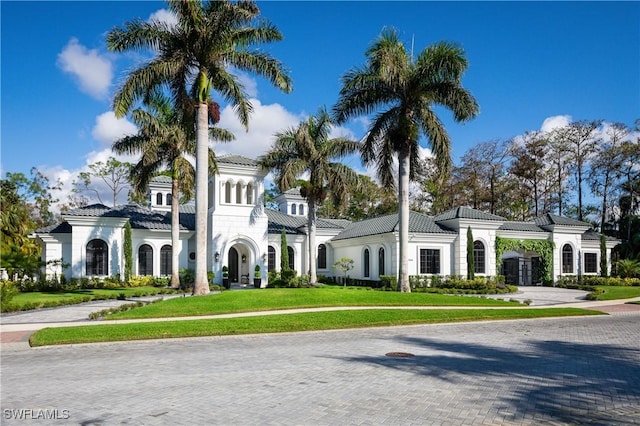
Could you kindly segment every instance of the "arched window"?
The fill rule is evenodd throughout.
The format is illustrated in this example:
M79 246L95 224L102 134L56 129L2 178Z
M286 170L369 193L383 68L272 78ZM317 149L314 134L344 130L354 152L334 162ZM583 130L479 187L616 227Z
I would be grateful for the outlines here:
M326 269L327 254L326 247L323 243L318 246L318 261L317 268L320 269Z
M274 247L272 246L268 246L268 271L274 271L276 268L276 252Z
M289 260L289 268L292 270L294 270L295 261L294 256L294 251L292 247L288 246L287 249Z
M156 198L156 205L157 205L161 206L163 203L163 197L162 193L157 193Z
M169 245L165 245L161 247L160 254L160 275L171 275L172 271L172 247Z
M252 183L247 184L247 188L246 201L248 205L252 205L253 203L253 191L254 191Z
M242 202L242 185L239 181L236 185L236 204L241 204Z
M299 215L304 215L304 206L303 204L299 204Z
M138 256L138 275L153 275L153 250L151 246L147 244L143 244L143 245L139 247Z
M573 273L573 249L569 244L565 244L562 249L562 272L569 274Z
M370 254L369 249L365 249L364 252L364 260L363 264L364 268L364 277L369 277L370 275Z
M293 204L291 206L291 213L292 215L296 215L296 206L297 205Z
M231 184L228 180L225 184L225 203L231 203Z
M166 195L166 205L170 206L172 202L172 195L173 194L169 193L167 194Z
M378 261L379 267L379 276L385 275L385 251L383 247L382 246L379 250L379 257Z
M108 248L107 243L99 239L90 240L86 247L86 275L108 275Z
M474 273L485 273L485 249L484 245L481 241L477 240L474 243Z

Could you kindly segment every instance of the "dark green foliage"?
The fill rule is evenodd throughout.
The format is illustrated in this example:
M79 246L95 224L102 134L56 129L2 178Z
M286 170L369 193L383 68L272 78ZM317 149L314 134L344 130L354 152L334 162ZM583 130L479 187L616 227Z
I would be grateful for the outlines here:
M283 271L289 270L289 259L287 241L285 230L283 229L281 233L281 271L285 272Z
M9 281L0 281L0 311L5 312L9 307L13 298L20 292L14 283Z
M608 277L608 261L607 257L606 236L603 234L601 234L600 239L600 273L602 277Z
M474 247L474 243L472 231L470 225L467 230L467 277L469 280L473 280L475 275L475 268Z
M520 240L496 237L496 265L499 267L502 263L502 256L504 252L512 250L523 250L536 252L540 257L540 271L542 280L544 285L549 285L553 283L552 271L554 242L546 240Z
M131 225L129 221L127 221L124 226L124 240L123 244L124 256L124 280L128 283L130 279L132 274L133 264L132 239L131 230Z

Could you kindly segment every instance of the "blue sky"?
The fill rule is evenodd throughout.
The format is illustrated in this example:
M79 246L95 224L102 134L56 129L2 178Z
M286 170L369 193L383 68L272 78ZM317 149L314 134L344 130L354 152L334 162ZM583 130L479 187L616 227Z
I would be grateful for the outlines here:
M250 76L241 76L256 107L249 134L244 132L228 109L223 110L221 126L236 132L237 142L213 146L219 154L236 153L255 158L269 148L274 132L293 126L323 105L330 109L337 100L341 76L350 68L364 64L364 52L384 27L395 27L409 49L413 39L416 52L441 39L456 42L466 51L470 66L462 81L478 100L481 110L479 117L463 125L454 123L449 112L439 111L451 137L455 162L474 144L495 139L505 139L568 120L599 119L631 125L640 115L640 2L351 2L259 1L263 16L273 22L285 36L283 41L264 47L288 67L295 88L291 94L280 93L263 80ZM134 18L166 17L164 2L1 1L0 5L1 21L1 172L28 172L34 165L52 179L60 178L68 190L75 174L94 161L107 159L112 141L135 128L128 120L115 120L111 110L111 98L125 72L142 59L138 55L107 52L104 35L112 28ZM365 132L366 120L356 120L335 131L359 139ZM353 167L361 167L356 159L349 161Z

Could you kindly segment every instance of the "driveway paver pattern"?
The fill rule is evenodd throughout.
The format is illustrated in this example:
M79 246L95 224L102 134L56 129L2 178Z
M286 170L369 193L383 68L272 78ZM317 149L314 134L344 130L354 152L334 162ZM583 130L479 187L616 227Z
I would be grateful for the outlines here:
M471 323L261 335L219 337L36 348L1 352L2 424L160 425L339 424L372 425L388 424L417 425L570 425L581 424L606 425L640 424L640 312L632 311L603 316ZM18 409L59 410L60 420L18 420L14 415ZM415 356L406 358L385 357L388 352L407 352Z

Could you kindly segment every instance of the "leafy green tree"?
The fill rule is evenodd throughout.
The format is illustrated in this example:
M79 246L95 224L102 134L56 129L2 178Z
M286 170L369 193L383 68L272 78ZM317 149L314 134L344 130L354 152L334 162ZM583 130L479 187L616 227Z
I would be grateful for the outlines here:
M165 87L170 91L176 107L186 117L193 117L196 136L196 259L195 280L193 294L208 294L206 247L207 241L208 134L210 107L214 112L216 103L211 99L211 91L217 92L232 105L241 123L247 128L252 106L237 75L233 74L232 68L257 74L272 82L275 86L286 92L291 91L291 82L280 62L261 50L253 49L255 45L281 40L282 36L275 26L263 19L259 20L259 8L254 1L233 2L226 0L204 2L194 1L168 0L169 10L177 16L177 24L172 26L160 21L145 22L139 19L126 23L124 28L115 28L107 34L107 45L111 51L152 50L156 55L149 61L130 73L114 97L114 109L117 117L123 117L132 109L136 101L142 100L157 87Z
M588 174L588 178L592 193L602 198L600 213L600 232L604 232L608 221L612 216L613 205L612 204L614 191L621 174L621 168L623 160L620 145L628 136L630 132L628 127L621 123L613 123L605 132L609 135L608 142L599 144L597 148L598 151L591 161Z
M522 140L517 139L513 141L510 149L513 157L513 161L510 168L510 173L520 179L526 190L530 195L527 199L531 199L532 203L533 216L538 216L542 197L541 184L544 178L543 173L545 172L546 156L548 145L546 138L539 132L527 132L522 136Z
M335 269L339 270L343 272L345 278L344 285L345 287L348 280L348 272L354 268L354 260L350 258L346 257L342 257L341 259L335 262L332 266L333 269L336 270Z
M114 143L112 148L114 152L121 154L141 154L140 159L131 170L131 180L136 194L146 193L150 180L161 172L166 170L171 178L172 185L171 212L172 267L171 287L176 288L180 287L179 266L179 209L180 198L177 194L182 194L182 198L190 199L193 195L195 171L187 156L195 156L195 134L192 127L184 127L188 120L184 120L179 111L173 107L169 98L159 93L154 93L147 101L147 108L138 108L132 112L133 122L140 128L136 135L124 137ZM224 141L234 140L234 135L228 131L212 126L209 131L211 138ZM209 167L211 172L215 172L215 156L213 150L209 149Z
M327 197L319 208L317 213L320 217L358 221L368 218L382 215L397 212L397 197L393 190L389 188L384 188L379 185L368 176L360 174L356 183L350 183L346 192L348 195L348 200L346 205L336 204L331 196Z
M277 134L275 143L267 153L260 158L259 162L262 167L273 170L276 175L275 179L281 190L285 191L295 186L300 186L301 195L305 198L308 204L307 218L308 226L308 244L310 279L311 284L317 283L316 261L316 225L318 208L329 194L335 204L345 205L348 199L348 190L359 182L357 173L339 161L344 157L357 151L359 143L345 138L328 138L333 123L331 118L323 107L317 114L300 123L296 128L291 128ZM309 175L309 181L298 180L304 173Z
M17 197L27 210L30 217L36 227L43 227L55 223L56 219L56 215L51 209L54 204L59 200L53 197L53 191L61 190L62 184L59 180L53 183L36 168L34 166L30 171L30 178L20 172L16 173L6 172L6 181L11 183L12 187L9 191Z
M600 236L600 273L602 277L608 277L608 263L607 254L606 237L603 233Z
M284 229L283 229L281 233L281 260L280 264L281 268L281 271L286 271L290 270L289 264L289 260L287 240L286 233Z
M101 187L106 186L108 189L112 198L112 206L116 207L118 196L126 189L132 188L129 179L132 166L131 163L118 161L115 157L109 157L106 162L99 161L88 166L88 171L83 171L78 174L78 179L73 181L73 186L72 193L81 196L91 193L95 195L99 203L104 204L101 194Z
M450 139L433 107L440 106L452 111L455 122L467 121L477 115L479 109L476 100L461 84L461 78L468 65L463 49L448 42L437 43L421 51L415 60L407 51L394 30L385 30L366 52L367 62L363 67L350 70L343 77L339 100L333 109L338 123L343 123L350 118L379 111L374 117L364 140L361 151L364 164L376 164L378 176L383 186L394 186L393 162L396 155L398 160L399 237L399 280L401 291L410 292L408 269L409 182L414 178L419 167L419 149L420 130L424 134L431 148L444 181L448 175L451 167Z
M39 270L42 265L40 258L40 247L29 235L37 226L31 215L33 211L26 199L18 193L18 186L15 182L16 174L7 174L10 179L0 179L0 224L1 228L0 249L0 268L6 269L9 277L31 275Z
M128 284L132 274L133 264L132 239L132 231L130 221L127 221L124 226L124 240L123 244L124 258L124 280Z
M577 210L577 219L582 221L584 217L583 196L583 183L584 179L583 175L591 157L596 150L600 140L597 136L597 131L602 121L593 121L579 121L571 123L567 126L559 130L561 139L565 141L567 149L570 168L574 173L574 179L577 192L577 199L578 203Z

